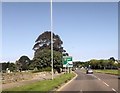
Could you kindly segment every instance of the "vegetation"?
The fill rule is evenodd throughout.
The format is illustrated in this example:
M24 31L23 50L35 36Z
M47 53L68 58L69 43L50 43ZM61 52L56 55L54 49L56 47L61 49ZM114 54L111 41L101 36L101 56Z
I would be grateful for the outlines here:
M21 71L26 70L30 69L29 68L30 62L31 62L29 58L26 56L21 56L19 60L17 61L16 62L17 69Z
M47 68L51 68L51 32L49 31L47 31L39 35L37 39L35 41L35 45L33 47L34 52L34 56L32 60L28 59L30 58L26 56L25 55L21 56L19 60L18 60L14 63L6 62L8 63L3 62L5 63L0 63L1 66L2 64L2 69L0 69L4 72L6 72L7 67L10 71L19 71L30 70L34 70L34 72L39 71L49 71L51 70ZM116 64L116 59L115 61L114 57L110 57L110 58L105 60L103 59L100 60L94 59L91 60L86 62L82 62L78 61L79 62L74 62L74 68L79 67L89 67L89 66L93 69L117 69L119 64L118 65L118 60ZM62 46L63 42L60 38L59 35L57 35L53 33L53 61L54 69L60 73L60 69L62 68L62 57L64 56L68 56L69 54L65 51L67 50L64 50Z
M0 64L2 68L0 69L2 72L6 72L7 67L10 71L15 71L16 69L16 65L13 63L7 62L3 62L5 63L0 63Z
M31 70L33 68L37 68L39 70L44 68L51 67L51 32L49 31L47 31L45 32L38 36L38 37L35 42L35 46L34 44L33 48L34 52L35 50L34 57L30 66ZM54 60L53 58L54 65L54 69L55 69L59 72L60 72L60 68L62 68L62 55L63 57L62 53L65 51L62 46L63 43L59 36L53 33L53 56ZM67 52L66 55L68 55Z
M89 61L85 62L79 62L81 61L75 62L74 63L74 67L89 67L93 69L117 69L119 64L118 65L118 61L113 58L115 57L110 57L110 58L106 60L104 59L96 60L98 59L93 59Z
M96 69L117 69L118 68L118 64L119 63L115 62L115 58L114 61L112 56L110 59L106 60L100 59L102 60L94 60L96 59L91 60L88 62L91 67L91 68Z
M52 80L46 80L40 81L36 83L34 83L27 85L23 86L10 89L2 91L4 92L2 93L9 93L9 91L12 91L14 93L13 91L23 91L23 93L24 93L25 90L25 92L26 93L26 91L42 91L40 92L50 91L56 88L57 88L62 84L68 81L76 75L74 73L70 73L68 74L63 74L57 77Z
M51 71L51 50L49 49L44 49L41 51L36 52L39 53L32 59L34 60L31 60L26 56L19 57L21 58L15 63L6 62L8 63L4 62L5 63L0 63L1 66L2 64L2 69L0 69L4 72L6 72L7 67L10 71L12 71L13 72L19 70L17 69L22 70L34 70L33 72L47 71ZM95 59L89 60L91 61L83 62L79 61L73 62L73 69L77 67L77 68L80 67L78 68L85 67L89 67L89 64L91 68L94 69L116 69L120 68L120 63L112 57L110 58L105 60L103 59L99 60ZM54 72L56 69L59 73L60 72L60 68L62 68L62 55L63 57L62 53L58 52L59 51L55 51L53 52L54 56L53 54L54 60ZM27 60L29 61L26 61Z
M109 74L118 75L118 70L94 70L94 72L100 73L104 73Z
M42 72L45 71L50 72L51 71L51 67L45 67L47 68L43 68L38 70L32 70L32 73Z
M11 72L15 72L19 70L20 71L29 70L29 66L31 61L27 56L21 56L19 60L14 63L12 62L6 62L0 63L0 64L2 68L3 69L1 69L4 74L6 71L6 70L10 70Z
M51 49L51 32L49 31L47 31L39 35L35 42L35 44L33 48L34 51L35 49L35 54L39 51L43 49ZM63 46L62 48L63 40L62 42L60 38L57 34L56 36L53 32L53 47L55 51L63 52Z
M2 65L2 70L6 71L7 67L10 71L21 71L28 70L41 71L45 70L49 71L51 69L47 69L51 67L51 32L49 31L47 31L39 35L35 42L35 45L33 47L34 52L35 50L34 55L34 56L32 60L28 59L30 58L26 56L25 55L21 56L19 60L18 60L14 63L4 63L0 64ZM53 33L53 56L54 69L59 72L60 72L60 70L62 67L62 56L68 56L68 53L66 53L66 49L65 51L62 46L63 42L58 35L57 35Z

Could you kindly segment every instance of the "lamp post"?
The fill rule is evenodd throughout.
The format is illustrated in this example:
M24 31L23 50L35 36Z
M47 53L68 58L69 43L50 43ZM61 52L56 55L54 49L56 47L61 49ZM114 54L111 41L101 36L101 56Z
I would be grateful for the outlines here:
M53 24L52 11L52 0L51 0L50 5L50 10L51 22L51 67L52 77L52 81L53 79Z

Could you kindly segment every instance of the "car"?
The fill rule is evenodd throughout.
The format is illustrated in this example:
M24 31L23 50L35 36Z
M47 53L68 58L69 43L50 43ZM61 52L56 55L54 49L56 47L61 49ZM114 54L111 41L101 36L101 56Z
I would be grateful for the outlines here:
M93 74L93 70L91 69L87 69L86 72L86 74Z

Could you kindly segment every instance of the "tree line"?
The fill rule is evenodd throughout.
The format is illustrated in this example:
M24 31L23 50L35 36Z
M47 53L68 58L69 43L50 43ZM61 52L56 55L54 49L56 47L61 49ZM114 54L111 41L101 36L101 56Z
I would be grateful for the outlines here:
M51 42L51 31L46 31L44 32L38 36L32 49L34 50L34 55L33 59L30 60L30 58L28 56L24 55L19 58L20 59L15 62L16 63L6 62L0 63L0 67L2 67L1 71L5 72L7 68L11 71L19 71L32 70L36 70L40 71L45 70L50 71L51 69L51 43L53 43L53 66L54 70L55 70L60 73L61 70L59 69L63 69L62 64L62 57L65 56L69 56L69 55L63 47L62 44L63 46L63 42L60 37L60 36L54 33L52 33L53 35L53 42ZM76 67L86 67L91 66L91 68L96 69L114 69L118 68L118 64L117 64L115 59L113 58L115 57L112 57L106 60L102 59L101 60L93 59L89 61L85 62L79 62L81 61L76 62L72 62L74 63L73 66Z
M1 63L2 67L1 71L2 69L4 72L7 68L12 71L17 71L32 70L36 70L34 69L39 70L47 68L45 69L47 70L52 70L50 69L51 67L51 43L53 43L53 64L54 68L53 66L54 70L55 70L60 73L60 69L62 68L62 56L67 56L69 55L66 51L62 46L63 42L59 36L59 35L52 33L53 35L53 42L51 42L51 31L45 31L44 33L40 34L36 40L35 39L35 43L33 47L34 52L34 56L32 60L28 59L30 58L26 56L25 55L21 56L19 60L18 60L14 63L7 62Z
M102 59L98 60L96 59L92 59L89 61L83 62L77 61L79 62L74 62L74 67L79 67L82 68L80 67L88 68L89 67L93 69L118 69L119 66L120 68L119 63L117 59L116 61L114 57L110 57L109 59Z
M37 59L40 61L35 60L37 61L34 60L37 58L33 58L31 61L27 56L21 56L19 60L14 63L8 62L0 63L1 66L2 64L2 69L0 69L4 72L5 72L7 68L11 71L13 72L18 71L33 70L35 69L43 71L42 69L47 70L45 71L49 71L51 70L50 59L48 60L43 58L45 55L45 57L49 55L51 53L49 53L46 55L43 54L42 56L38 56L41 57ZM101 60L93 59L89 60L91 61L81 62L82 61L73 62L73 67L76 68L76 67L79 68L77 67L82 68L80 67L88 68L90 65L90 68L95 69L118 69L119 66L120 68L120 65L118 61L113 58L115 57L111 57L111 58L104 60L106 59L99 59ZM60 54L54 51L54 53L53 53L55 58L54 59L54 69L57 69L58 73L59 72L58 68L62 68L61 56L63 55ZM49 51L51 50L47 51L49 50L46 50L47 52L51 52ZM45 49L44 52L45 54L46 52L45 53ZM41 59L42 57L43 59L43 60ZM59 55L61 55L60 57Z

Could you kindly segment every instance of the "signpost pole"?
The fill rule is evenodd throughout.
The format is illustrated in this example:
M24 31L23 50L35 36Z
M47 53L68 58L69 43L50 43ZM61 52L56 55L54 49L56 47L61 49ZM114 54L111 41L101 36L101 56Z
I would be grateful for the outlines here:
M68 68L68 74L69 72L69 66Z
M65 68L65 74L66 72L66 66Z

